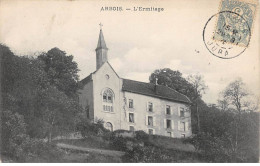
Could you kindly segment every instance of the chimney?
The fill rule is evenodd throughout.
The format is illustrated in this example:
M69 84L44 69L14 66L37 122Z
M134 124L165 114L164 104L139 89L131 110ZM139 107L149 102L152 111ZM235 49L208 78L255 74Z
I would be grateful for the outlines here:
M154 89L155 93L158 94L158 78L156 78Z

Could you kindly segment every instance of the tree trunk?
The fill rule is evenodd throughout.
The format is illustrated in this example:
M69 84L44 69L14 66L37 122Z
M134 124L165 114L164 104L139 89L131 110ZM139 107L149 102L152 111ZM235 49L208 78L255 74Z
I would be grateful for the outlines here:
M198 104L196 102L196 106L197 116L197 121L198 129L198 133L200 133L200 118L199 113Z

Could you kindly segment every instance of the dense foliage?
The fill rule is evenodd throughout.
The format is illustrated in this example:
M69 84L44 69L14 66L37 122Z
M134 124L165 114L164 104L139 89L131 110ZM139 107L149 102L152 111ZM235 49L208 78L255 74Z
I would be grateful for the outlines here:
M24 155L35 154L41 153L35 151L33 147L41 146L40 149L52 148L39 141L48 138L50 143L54 136L73 131L75 128L75 124L77 115L80 111L76 95L78 76L77 74L78 70L77 65L73 60L73 56L67 56L66 53L56 48L52 49L46 53L42 53L39 57L17 56L7 47L3 45L0 45L1 53L1 84L2 106L3 112L1 124L3 130L1 135L2 145L2 151L12 156L16 159L25 159ZM53 57L53 60L49 63L48 58ZM30 149L27 154L27 149Z
M93 136L103 136L109 133L109 129L108 131L105 127L104 129L104 124L103 120L99 119L98 119L94 122L91 121L83 116L81 116L79 121L76 125L76 131L81 133L82 137L85 138Z

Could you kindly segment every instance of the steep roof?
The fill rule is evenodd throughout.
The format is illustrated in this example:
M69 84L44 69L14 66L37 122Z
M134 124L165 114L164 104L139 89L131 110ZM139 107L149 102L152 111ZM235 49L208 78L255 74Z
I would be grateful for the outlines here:
M147 83L136 81L125 79L123 79L123 85L122 90L125 91L140 94L154 97L175 101L186 103L191 103L191 102L188 97L168 87L160 85L156 85L157 87L156 92L155 89L155 85L150 83Z
M108 49L105 42L102 30L101 28L100 31L97 47L96 50L101 49Z
M91 81L92 79L92 74L94 73L90 73L90 75L89 75L80 81L80 83L82 83L84 85Z
M91 81L92 79L92 74L95 74L99 69L100 71L100 69L103 65L107 63L112 70L116 75L119 79L120 77L119 76L113 68L111 64L107 61L108 62L104 62L106 63L102 64L100 68L95 71L91 73L89 74L91 75L89 75L80 81L83 85L84 85Z

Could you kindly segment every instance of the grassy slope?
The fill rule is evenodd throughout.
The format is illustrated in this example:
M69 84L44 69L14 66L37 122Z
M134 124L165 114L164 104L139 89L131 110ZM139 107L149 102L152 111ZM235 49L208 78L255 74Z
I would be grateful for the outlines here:
M150 139L150 141L153 145L167 149L180 150L180 151L189 152L195 152L195 149L193 145L189 144L184 144L182 139L176 138L172 138L164 136L155 135L151 135L149 141Z
M97 153L92 153L94 152L88 153L78 153L74 151L66 151L65 155L63 157L61 162L70 163L118 163L122 162L121 159L116 156L113 157ZM57 140L53 142L59 143L57 142L62 143L76 146L89 148L104 149L110 150L111 149L109 146L108 142L99 137L95 137L93 136L88 138L82 139L67 139Z
M153 136L149 136L149 142L153 145L162 148L168 149L172 155L176 156L176 162L201 162L194 157L194 148L193 146L188 144L184 144L181 139L171 138L163 136L151 135ZM117 163L122 162L121 158L120 158L116 156L109 156L97 153L92 152L86 153L80 153L76 151L74 151L62 150L62 152L61 157L56 159L57 160L50 160L47 158L43 156L40 158L35 158L28 162L49 162L70 163ZM94 136L84 139L66 139L56 140L52 142L55 143L62 143L76 146L89 148L102 149L112 150L114 149L110 147L108 142L99 137L95 137Z
M172 155L176 156L176 162L202 162L198 160L197 160L195 155L194 157L194 152L195 150L193 146L189 144L184 144L182 139L172 138L167 137L163 136L153 135L149 137L149 142L151 143L155 146L171 150ZM68 152L63 158L63 162L94 162L105 163L118 162L122 162L120 158L97 154L98 153L81 154L77 154L73 152ZM67 140L65 139L56 141L56 142L63 143L76 146L90 148L105 149L112 150L112 148L110 147L108 142L99 137L88 137L90 138L82 139L75 139Z
M88 138L82 139L64 139L52 141L55 143L62 143L66 144L73 145L81 147L91 148L104 149L110 149L109 144L108 142L103 140L103 139L99 137L95 137L93 136Z

